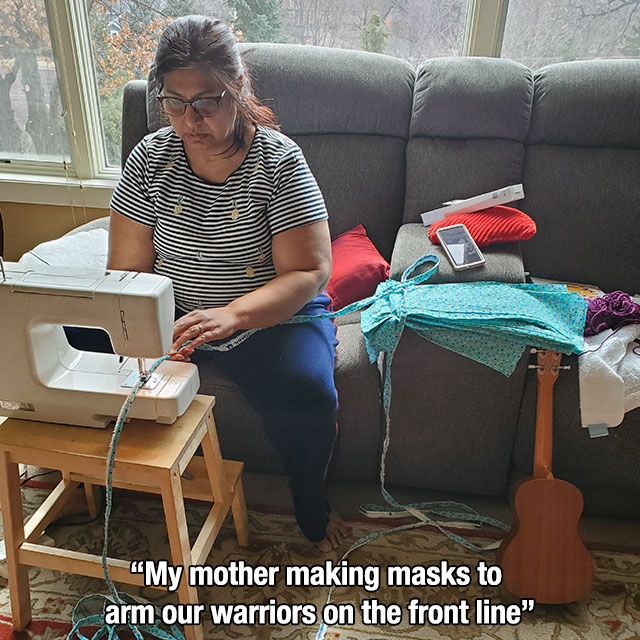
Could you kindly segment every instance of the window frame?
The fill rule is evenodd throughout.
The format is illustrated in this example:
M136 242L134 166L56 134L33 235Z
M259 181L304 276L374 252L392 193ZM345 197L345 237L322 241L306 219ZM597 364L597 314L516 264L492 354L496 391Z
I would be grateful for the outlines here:
M94 207L108 209L111 195L121 174L120 167L109 167L103 137L89 21L84 0L44 0L55 62L61 89L65 93L66 107L65 123L70 147L71 159L69 163L55 163L43 161L15 162L5 165L0 173L0 201L35 204ZM469 0L461 56L500 56L509 0Z

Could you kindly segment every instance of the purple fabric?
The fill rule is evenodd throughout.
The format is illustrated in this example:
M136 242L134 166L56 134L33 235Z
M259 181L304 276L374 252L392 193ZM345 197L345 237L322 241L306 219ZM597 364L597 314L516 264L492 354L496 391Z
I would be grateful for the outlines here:
M633 323L640 323L640 305L634 302L627 293L619 291L606 294L600 298L593 298L588 300L588 304L584 336L593 336L607 329L616 329L621 326Z

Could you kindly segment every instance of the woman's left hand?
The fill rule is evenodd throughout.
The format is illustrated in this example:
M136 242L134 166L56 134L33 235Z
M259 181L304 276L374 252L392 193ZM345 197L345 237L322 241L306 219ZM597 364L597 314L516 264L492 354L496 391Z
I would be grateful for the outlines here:
M183 360L187 361L197 346L206 342L227 338L241 328L236 314L227 307L222 307L192 311L178 319L174 324L173 343L169 351L173 360ZM188 346L179 349L187 340L193 340Z

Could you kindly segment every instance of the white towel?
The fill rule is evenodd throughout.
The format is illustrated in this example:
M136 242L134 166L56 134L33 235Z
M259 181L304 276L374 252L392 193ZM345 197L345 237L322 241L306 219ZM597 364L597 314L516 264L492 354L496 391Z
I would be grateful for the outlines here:
M583 427L595 424L604 424L608 427L618 426L624 418L624 413L640 406L640 356L633 352L635 346L640 353L640 346L635 340L640 338L640 324L630 324L615 331L607 330L594 336L585 338L585 353L578 358L581 413Z
M83 226L58 239L42 243L23 255L19 261L20 265L29 268L37 269L45 265L83 267L106 267L108 250L108 229L105 224L104 219L100 219Z

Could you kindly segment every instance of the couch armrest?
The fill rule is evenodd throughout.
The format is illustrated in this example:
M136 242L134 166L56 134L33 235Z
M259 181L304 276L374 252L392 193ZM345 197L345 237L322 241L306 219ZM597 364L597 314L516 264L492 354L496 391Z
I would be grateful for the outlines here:
M404 270L421 257L433 253L441 259L438 269L428 281L433 284L440 283L480 281L493 281L515 283L523 283L526 278L519 243L517 242L494 244L481 249L487 262L481 267L458 271L453 269L445 253L439 245L435 245L430 241L426 227L419 223L409 223L401 226L397 234L390 265L390 278L399 280ZM416 274L425 271L430 265L425 265L416 271Z

